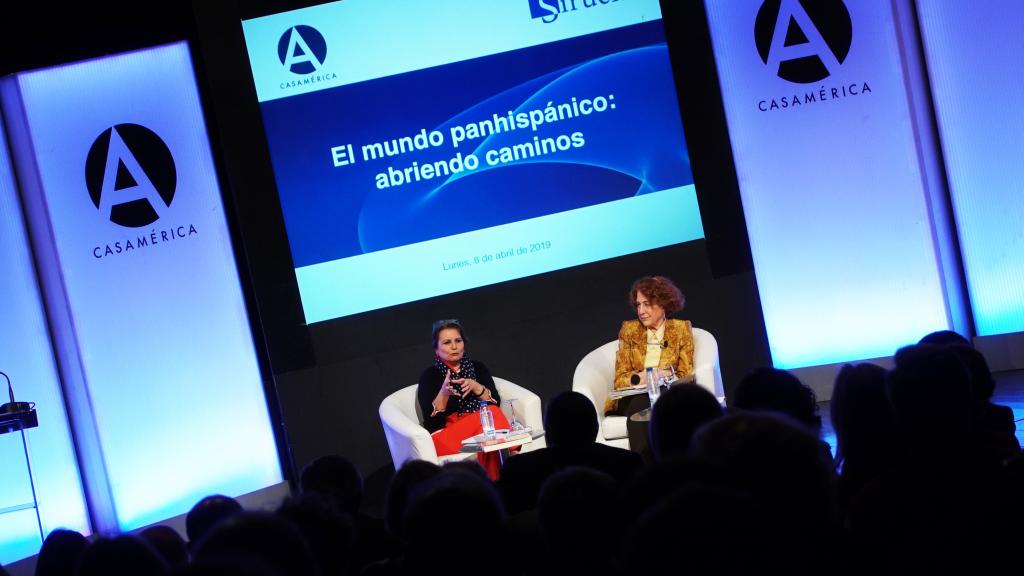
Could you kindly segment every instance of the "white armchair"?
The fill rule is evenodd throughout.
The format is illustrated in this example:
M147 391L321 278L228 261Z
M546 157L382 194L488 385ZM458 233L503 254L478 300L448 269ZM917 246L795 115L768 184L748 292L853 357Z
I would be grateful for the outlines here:
M417 400L417 383L398 390L385 398L379 406L379 414L396 471L408 460L420 459L439 464L449 461L475 458L475 454L460 454L438 457L431 436L422 425L423 419ZM525 425L537 430L543 430L543 419L540 398L534 393L502 378L494 377L499 396L503 399L501 410L510 419L512 414L504 400L515 399L515 411L519 418ZM524 445L522 451L526 452L545 447L545 438L541 437L528 444Z
M599 418L598 442L622 448L629 449L629 444L625 416L603 415L605 401L613 387L615 360L618 344L616 339L601 346L587 354L579 363L574 374L572 389L584 395L595 405ZM692 328L694 340L694 363L696 383L710 391L723 403L725 396L719 363L718 345L713 335L701 328Z

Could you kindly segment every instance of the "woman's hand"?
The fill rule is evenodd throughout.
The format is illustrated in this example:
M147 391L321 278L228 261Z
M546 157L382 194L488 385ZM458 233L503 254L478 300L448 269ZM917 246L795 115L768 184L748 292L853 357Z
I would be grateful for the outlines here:
M445 377L436 396L432 403L433 409L431 416L435 416L440 413L443 413L446 409L449 397L454 394L455 395L461 396L457 389L451 384L451 373L447 372Z
M471 395L476 397L480 400L489 402L493 400L493 396L488 388L477 381L469 378L465 378L461 379L456 379L452 381L462 386L463 396Z
M475 380L470 378L462 378L460 379L452 379L453 384L461 387L462 392L461 396L465 397L467 395L479 396L485 392L486 387Z

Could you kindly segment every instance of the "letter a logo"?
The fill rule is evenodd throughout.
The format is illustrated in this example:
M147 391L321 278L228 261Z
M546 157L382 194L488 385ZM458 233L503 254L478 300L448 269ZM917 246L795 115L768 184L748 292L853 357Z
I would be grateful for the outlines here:
M284 67L294 74L307 75L320 69L324 62L327 49L326 42L318 30L312 27L304 25L298 25L289 29L280 37L278 45L278 56Z
M848 54L852 43L852 22L848 11L842 0L765 0L757 15L755 25L755 40L759 54L769 69L785 80L797 83L810 83L819 81L837 72Z
M143 126L135 124L118 124L99 135L91 147L86 160L86 185L93 203L105 217L117 224L127 227L141 227L155 222L170 205L174 197L176 185L176 170L173 158L167 146L154 132Z

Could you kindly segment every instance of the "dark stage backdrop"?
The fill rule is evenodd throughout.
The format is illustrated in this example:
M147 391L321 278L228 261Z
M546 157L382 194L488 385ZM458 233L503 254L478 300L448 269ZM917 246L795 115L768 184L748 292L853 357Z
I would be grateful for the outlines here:
M719 341L724 381L727 388L751 367L766 363L767 352L760 326L760 311L751 273L712 279L702 240L392 308L365 315L316 324L310 330L316 361L314 366L277 375L278 390L297 466L326 453L341 453L354 460L365 474L389 463L389 453L377 413L379 402L391 392L414 383L421 370L432 361L429 329L433 319L460 318L468 334L468 355L486 362L494 374L533 390L545 401L571 388L573 374L579 359L598 346L616 338L621 321L633 317L627 301L628 286L638 276L660 273L676 280L688 299L686 309L678 315L713 333Z

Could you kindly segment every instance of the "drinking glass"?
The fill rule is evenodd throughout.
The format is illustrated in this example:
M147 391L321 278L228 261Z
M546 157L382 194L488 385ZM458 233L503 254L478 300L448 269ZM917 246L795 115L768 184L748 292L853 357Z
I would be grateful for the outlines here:
M510 424L510 432L517 432L522 431L525 427L522 421L519 419L515 409L516 398L511 398L503 401L509 406L511 416L509 424Z

